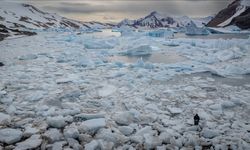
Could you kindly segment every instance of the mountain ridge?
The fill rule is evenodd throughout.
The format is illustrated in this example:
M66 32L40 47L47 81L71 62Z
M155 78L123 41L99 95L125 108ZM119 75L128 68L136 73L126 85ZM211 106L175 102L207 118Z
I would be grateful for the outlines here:
M16 35L32 35L36 34L32 30L37 30L56 29L56 30L60 29L65 30L65 29L76 30L88 30L102 28L106 28L112 26L111 24L108 24L96 22L84 22L78 21L61 16L54 13L51 13L45 12L39 9L32 5L28 4L18 3L4 2L0 2L0 39L3 39L9 36Z
M136 28L144 27L147 28L158 28L177 27L184 27L190 23L191 21L195 22L197 26L203 26L208 23L207 22L211 20L212 18L211 16L199 19L193 19L186 16L179 17L175 17L167 16L162 15L156 11L154 11L150 13L150 14L138 19L133 20L125 19L118 23L117 26L119 27L124 26L128 26Z
M207 25L209 27L224 27L232 25L235 25L242 29L249 29L250 27L250 1L248 0L235 0L225 8L220 11Z

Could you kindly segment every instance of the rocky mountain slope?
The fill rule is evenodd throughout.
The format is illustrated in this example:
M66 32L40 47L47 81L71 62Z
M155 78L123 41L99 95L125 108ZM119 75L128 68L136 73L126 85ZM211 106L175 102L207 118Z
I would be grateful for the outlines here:
M235 25L242 29L249 29L250 27L250 1L248 0L235 0L235 1L231 3L228 7L220 11L215 17L215 18L210 21L207 25L207 26L212 27L223 27L231 25Z
M20 34L32 35L36 33L34 33L30 32L34 30L55 29L75 29L73 30L79 29L84 30L100 28L105 28L110 26L110 24L105 24L97 22L82 22L66 18L53 13L49 13L42 11L35 7L31 5L27 4L23 4L7 2L0 2L0 39L8 36Z

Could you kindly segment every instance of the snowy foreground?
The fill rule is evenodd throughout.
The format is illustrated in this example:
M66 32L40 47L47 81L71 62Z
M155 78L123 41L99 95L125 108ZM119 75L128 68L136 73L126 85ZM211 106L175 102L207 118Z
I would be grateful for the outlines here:
M160 150L171 149L217 149L250 150L250 142L250 39L234 39L230 40L216 39L169 39L142 36L136 33L131 36L117 37L94 38L91 34L42 32L35 36L0 41L0 59L6 65L0 68L0 149L13 149L17 150L32 149L84 149L88 150L103 149L152 149L156 148ZM157 63L145 62L141 59L131 63L110 59L115 56L119 55L131 57L141 55L152 55L156 53L176 57L176 60L169 63ZM193 117L197 112L201 118L199 126L193 126Z

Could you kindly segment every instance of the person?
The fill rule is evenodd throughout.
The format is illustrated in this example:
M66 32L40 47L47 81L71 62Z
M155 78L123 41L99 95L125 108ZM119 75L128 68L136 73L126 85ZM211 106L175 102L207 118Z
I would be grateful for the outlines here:
M0 62L0 67L4 66L4 63Z
M198 114L197 113L194 117L194 125L198 125L199 123L200 118Z

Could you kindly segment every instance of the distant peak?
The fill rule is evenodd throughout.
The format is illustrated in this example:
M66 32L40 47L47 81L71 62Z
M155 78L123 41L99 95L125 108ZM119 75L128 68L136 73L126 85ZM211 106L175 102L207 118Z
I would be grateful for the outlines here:
M155 15L159 15L160 14L156 11L154 11L150 13L151 16Z

